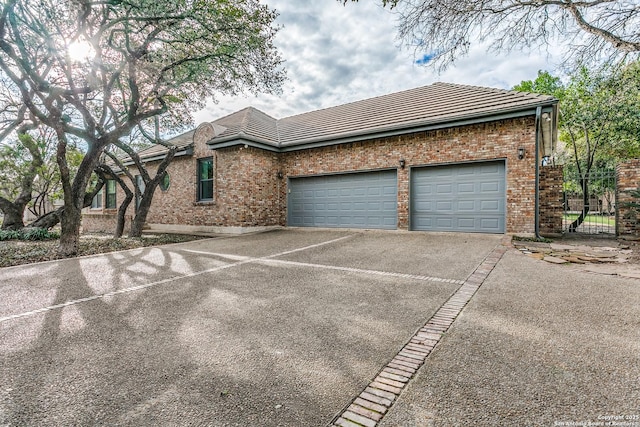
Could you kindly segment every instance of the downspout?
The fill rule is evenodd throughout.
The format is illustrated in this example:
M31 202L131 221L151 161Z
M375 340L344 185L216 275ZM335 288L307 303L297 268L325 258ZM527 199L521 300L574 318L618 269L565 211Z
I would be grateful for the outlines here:
M542 109L541 105L536 108L535 125L535 195L534 230L535 238L540 239L541 237L539 233L539 218L540 200L539 183L540 161L539 151L540 127Z

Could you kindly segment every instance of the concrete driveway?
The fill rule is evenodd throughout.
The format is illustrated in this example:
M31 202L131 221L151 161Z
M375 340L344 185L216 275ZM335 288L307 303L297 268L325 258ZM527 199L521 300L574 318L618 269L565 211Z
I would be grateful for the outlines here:
M201 425L322 426L330 422L366 385L498 245L502 236L384 232L288 230L208 240L18 267L0 269L0 425Z
M609 426L640 427L640 280L577 271L569 266L551 264L528 257L515 250L510 250L503 257L380 424L380 426Z

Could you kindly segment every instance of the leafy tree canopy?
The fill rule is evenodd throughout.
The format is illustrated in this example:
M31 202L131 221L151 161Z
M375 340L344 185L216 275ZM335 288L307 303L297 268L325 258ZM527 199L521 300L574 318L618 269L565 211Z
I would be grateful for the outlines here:
M566 84L559 78L546 71L539 71L536 79L524 81L513 87L514 90L552 95L559 99L559 121L560 139L569 150L563 154L565 158L580 161L579 168L595 162L601 165L639 156L640 152L640 69L640 60L624 66L603 68L591 70L583 66L570 75Z
M87 185L106 147L120 142L137 127L155 127L154 118L160 116L165 125L183 123L190 118L190 111L204 106L206 100L220 94L234 94L240 91L271 92L279 90L284 79L280 58L273 44L275 12L255 0L4 0L0 5L0 78L11 82L28 112L17 119L31 121L33 126L45 125L54 130L58 141L56 156L65 195L60 252L70 254L76 253L81 209L84 204ZM74 139L84 141L86 152L74 178L70 169L66 146ZM0 111L12 111L0 106Z

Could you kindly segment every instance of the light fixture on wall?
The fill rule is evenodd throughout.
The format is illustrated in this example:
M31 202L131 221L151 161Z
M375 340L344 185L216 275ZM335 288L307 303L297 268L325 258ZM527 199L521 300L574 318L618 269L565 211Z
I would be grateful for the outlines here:
M400 159L399 162L400 168L403 169L405 168L405 163L406 165L405 159Z
M521 160L524 158L525 154L525 149L523 147L519 147L521 148L518 148L518 159Z
M277 173L277 177L278 179L282 179L283 177L284 176L282 171L278 171Z

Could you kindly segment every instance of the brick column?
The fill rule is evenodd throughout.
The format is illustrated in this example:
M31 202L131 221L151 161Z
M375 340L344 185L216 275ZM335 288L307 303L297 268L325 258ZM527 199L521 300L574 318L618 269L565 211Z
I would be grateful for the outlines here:
M635 238L640 238L640 209L623 206L629 202L636 202L640 203L640 200L634 199L629 192L635 190L640 186L640 159L635 159L619 164L616 168L616 235L620 237Z
M563 201L562 195L563 191L563 166L545 166L540 168L539 191L540 202L539 207L539 229L541 234L546 235L558 235L562 233Z

